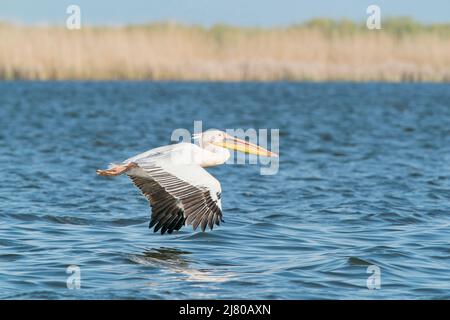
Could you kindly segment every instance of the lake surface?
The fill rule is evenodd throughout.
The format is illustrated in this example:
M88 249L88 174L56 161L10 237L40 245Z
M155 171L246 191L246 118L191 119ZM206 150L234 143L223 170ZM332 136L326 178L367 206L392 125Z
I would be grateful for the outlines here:
M59 82L2 82L0 89L0 297L24 299L204 299L208 298L241 299L424 299L450 298L450 86L445 84L256 83ZM193 129L193 120L202 120L204 128L280 128L280 163L277 175L262 176L256 165L226 165L208 170L222 183L222 201L225 223L211 232L193 232L190 226L177 233L162 236L148 229L150 210L148 203L126 176L111 179L96 176L95 170L154 147L169 144L172 131L177 128ZM67 278L79 275L66 273L71 264L80 270L80 289L68 289Z

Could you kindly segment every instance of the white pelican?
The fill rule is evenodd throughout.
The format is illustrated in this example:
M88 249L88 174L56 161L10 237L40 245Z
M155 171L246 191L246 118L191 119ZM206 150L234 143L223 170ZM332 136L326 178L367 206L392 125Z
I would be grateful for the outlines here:
M156 148L130 158L119 164L113 164L108 170L97 170L97 174L103 176L116 176L126 173L150 202L152 209L150 228L154 227L154 233L161 229L161 234L170 233L181 228L184 224L191 225L195 231L200 224L202 232L208 226L212 231L214 224L219 225L222 220L221 199L221 187L219 182L203 168L223 164L230 158L229 149L256 155L277 157L278 155L256 145L237 138L218 130L213 130L194 135L194 138L199 140L199 145L188 143L179 143Z

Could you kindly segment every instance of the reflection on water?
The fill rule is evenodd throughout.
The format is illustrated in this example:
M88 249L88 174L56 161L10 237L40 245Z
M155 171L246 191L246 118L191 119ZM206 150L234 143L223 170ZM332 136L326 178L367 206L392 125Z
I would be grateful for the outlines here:
M214 270L202 269L198 269L193 266L195 263L189 261L189 259L184 255L188 255L191 253L174 248L166 248L162 247L147 250L140 254L132 254L128 255L128 259L133 262L141 265L154 267L166 271L168 271L187 276L184 280L188 281L221 282L227 281L233 277L233 273L223 273L220 275L215 275Z
M189 252L180 250L175 248L166 248L163 247L159 248L154 248L146 250L141 254L132 254L128 256L130 260L138 264L152 266L166 267L170 269L183 269L189 267L189 261L183 256L189 254Z

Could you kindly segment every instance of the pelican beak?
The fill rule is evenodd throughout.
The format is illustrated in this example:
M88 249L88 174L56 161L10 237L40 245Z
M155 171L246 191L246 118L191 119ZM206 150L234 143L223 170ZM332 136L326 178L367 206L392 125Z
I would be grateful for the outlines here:
M261 156L272 157L278 157L278 154L274 153L263 148L259 146L238 138L229 136L224 139L224 140L219 146L232 150L234 150L248 154L252 154Z

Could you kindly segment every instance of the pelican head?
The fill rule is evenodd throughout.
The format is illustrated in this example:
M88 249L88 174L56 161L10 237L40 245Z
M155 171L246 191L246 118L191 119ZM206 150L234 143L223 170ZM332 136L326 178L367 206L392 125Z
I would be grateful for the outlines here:
M272 152L255 144L246 141L230 135L222 131L218 130L209 130L198 134L194 134L193 137L194 139L198 139L200 146L205 147L211 145L241 152L248 154L252 154L261 156L272 157L278 157L278 154Z

